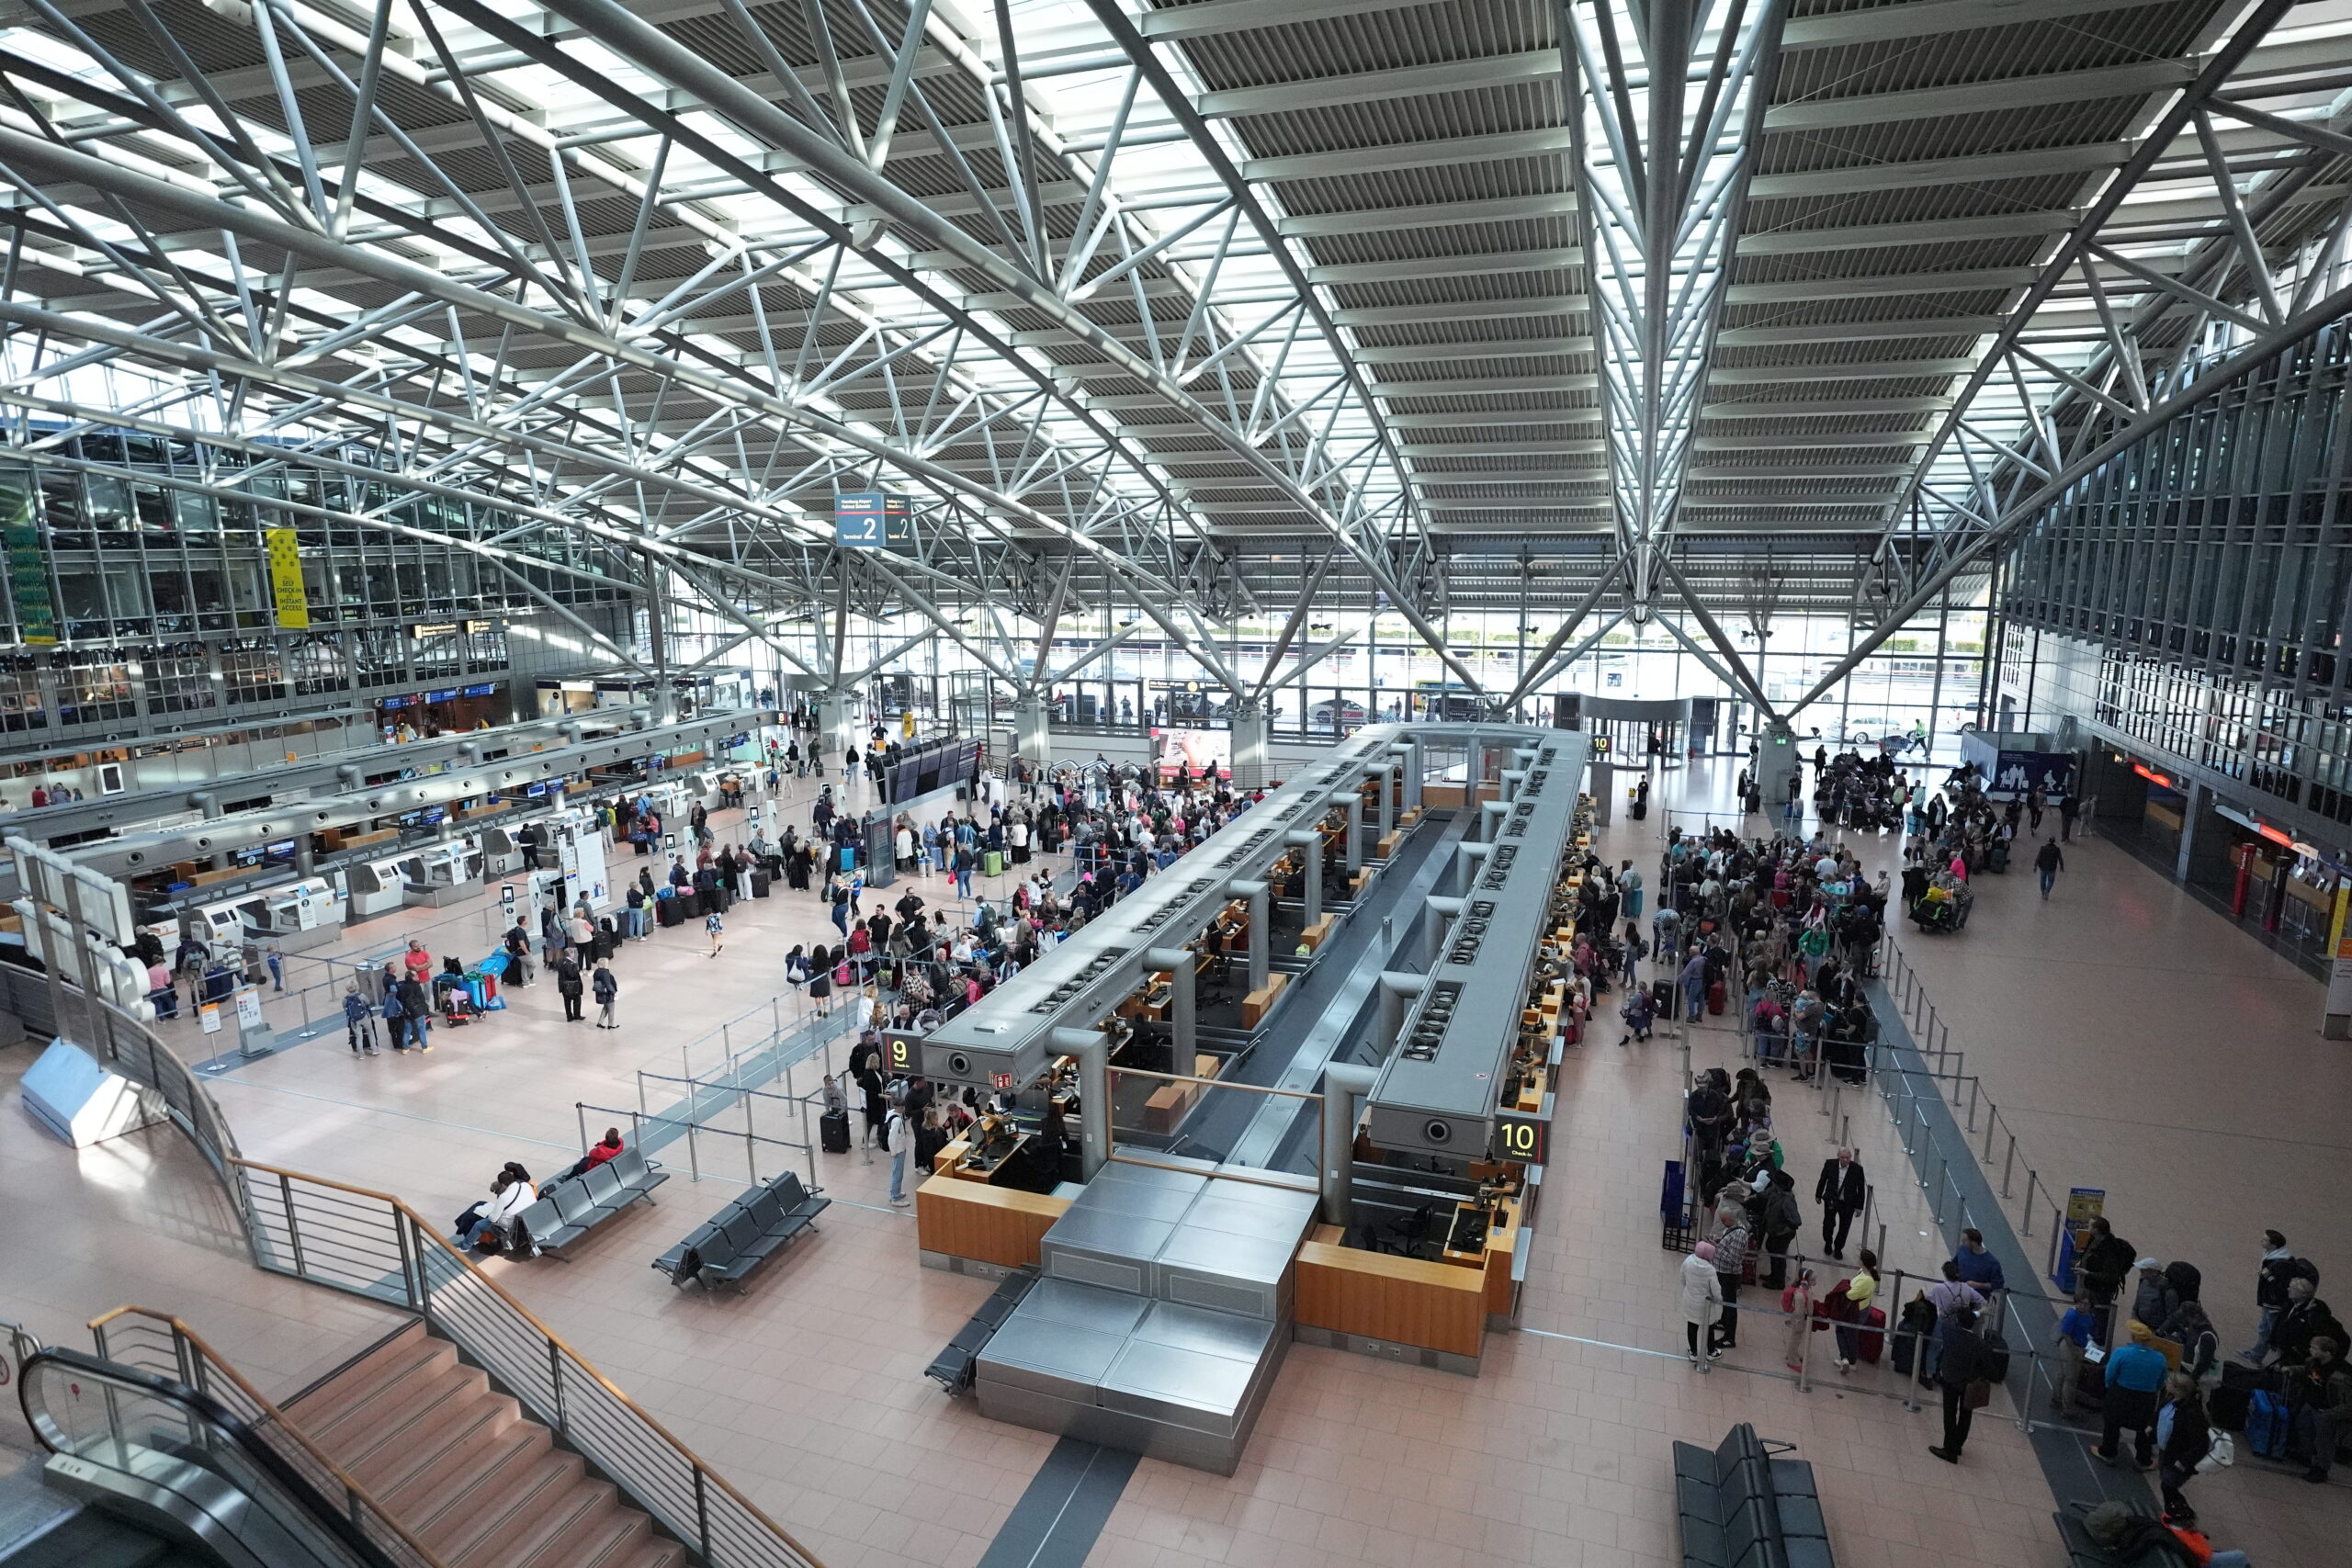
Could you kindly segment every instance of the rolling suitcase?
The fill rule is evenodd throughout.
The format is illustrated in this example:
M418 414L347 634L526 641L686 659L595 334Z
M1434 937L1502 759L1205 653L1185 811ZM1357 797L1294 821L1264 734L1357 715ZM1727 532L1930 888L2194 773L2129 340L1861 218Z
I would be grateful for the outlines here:
M1720 1015L1724 1011L1725 998L1725 989L1724 982L1718 981L1709 986L1706 997L1706 1005L1711 1015Z
M1872 1306L1865 1312L1858 1337L1858 1354L1863 1362L1873 1365L1878 1364L1883 1351L1886 1318L1883 1310Z
M1675 982L1670 979L1660 978L1653 982L1652 988L1653 1008L1657 1014L1670 1021L1677 1015L1678 1000Z
M840 849L839 867L842 872L854 871L856 852L854 846L843 845Z
M674 897L657 900L657 914L660 926L667 928L682 925L685 919L684 900Z
M841 1154L849 1152L851 1146L849 1116L845 1111L831 1111L822 1114L820 1122L820 1145L825 1153Z
M982 873L984 876L994 877L1001 875L1004 868L1004 858L1001 852L992 850L985 852L982 862Z
M755 870L751 873L750 881L752 897L758 899L769 898L772 878L769 874L763 871Z

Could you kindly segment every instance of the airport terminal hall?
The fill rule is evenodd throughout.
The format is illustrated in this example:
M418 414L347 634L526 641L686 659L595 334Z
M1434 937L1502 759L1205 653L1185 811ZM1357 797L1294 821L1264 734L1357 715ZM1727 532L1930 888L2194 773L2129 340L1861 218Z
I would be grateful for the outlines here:
M0 1568L2352 1568L2352 0L0 0Z

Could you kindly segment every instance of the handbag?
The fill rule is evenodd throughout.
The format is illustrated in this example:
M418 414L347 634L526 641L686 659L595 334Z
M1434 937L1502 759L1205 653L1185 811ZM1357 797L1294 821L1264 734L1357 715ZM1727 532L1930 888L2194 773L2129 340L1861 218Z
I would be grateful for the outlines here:
M1972 1411L1984 1408L1991 1402L1992 1386L1988 1380L1977 1379L1970 1382L1966 1386L1963 1402L1966 1408Z

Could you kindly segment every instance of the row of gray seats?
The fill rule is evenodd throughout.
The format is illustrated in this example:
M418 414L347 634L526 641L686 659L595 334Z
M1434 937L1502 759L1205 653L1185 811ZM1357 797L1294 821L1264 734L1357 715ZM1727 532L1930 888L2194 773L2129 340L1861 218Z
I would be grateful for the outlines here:
M1774 1456L1770 1449L1790 1452L1788 1444L1766 1445L1747 1423L1740 1423L1713 1451L1679 1441L1672 1446L1684 1568L1835 1568L1810 1463Z
M830 1205L831 1200L805 1187L797 1174L788 1172L739 1197L654 1261L651 1267L667 1274L675 1286L694 1280L707 1290L731 1283L741 1294L750 1273L804 1231L816 1229L815 1216Z
M652 1190L669 1179L669 1174L631 1147L575 1179L552 1183L515 1219L521 1241L529 1252L558 1255L604 1222L641 1199L650 1205Z

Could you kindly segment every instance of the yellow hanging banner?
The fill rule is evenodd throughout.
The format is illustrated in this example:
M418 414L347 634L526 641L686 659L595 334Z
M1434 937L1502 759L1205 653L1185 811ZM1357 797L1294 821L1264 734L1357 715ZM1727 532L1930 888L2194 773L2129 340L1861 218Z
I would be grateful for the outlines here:
M276 625L282 629L308 629L310 623L305 585L300 558L296 530L288 528L266 529L264 536L276 607Z

